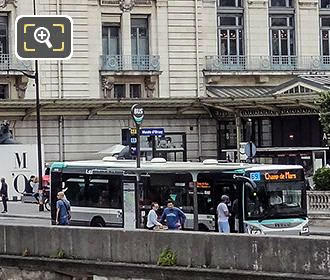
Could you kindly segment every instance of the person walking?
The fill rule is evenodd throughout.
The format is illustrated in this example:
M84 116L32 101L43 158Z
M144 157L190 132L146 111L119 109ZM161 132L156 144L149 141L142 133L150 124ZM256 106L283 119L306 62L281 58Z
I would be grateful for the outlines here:
M167 204L167 208L164 209L160 222L162 223L166 220L167 225L168 229L177 230L182 228L185 222L186 218L186 217L182 210L178 208L174 207L174 204L172 200L168 200Z
M33 174L30 178L30 184L32 188L32 195L36 200L39 205L39 181L38 177L34 176Z
M157 227L162 228L162 224L161 223L157 221L157 217L158 217L156 212L159 208L159 206L157 202L152 202L151 207L152 208L149 212L147 218L147 225L146 225L149 230L152 230L156 228Z
M219 204L217 208L218 220L218 224L219 232L222 233L228 233L230 232L230 228L229 224L228 219L230 215L228 208L226 204L229 200L229 197L226 195L222 195L221 197L221 201Z
M65 198L64 192L58 192L57 196L58 200L56 204L56 224L59 225L68 225L71 218L70 209L70 205L69 201Z
M2 212L0 213L7 213L7 208L8 192L8 186L5 180L5 178L1 178L1 186L0 193L2 198L3 208L4 208Z

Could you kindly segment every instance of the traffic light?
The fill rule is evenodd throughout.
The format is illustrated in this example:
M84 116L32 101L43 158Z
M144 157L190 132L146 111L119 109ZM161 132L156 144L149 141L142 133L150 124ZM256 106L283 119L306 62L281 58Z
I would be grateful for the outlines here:
M131 155L135 157L137 156L137 137L138 137L137 133L137 129L135 128L130 128L130 143L129 141L130 151Z

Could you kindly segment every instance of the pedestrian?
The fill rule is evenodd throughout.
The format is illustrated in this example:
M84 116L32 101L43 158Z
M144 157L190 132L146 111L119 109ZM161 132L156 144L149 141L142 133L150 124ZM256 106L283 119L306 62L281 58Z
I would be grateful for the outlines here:
M228 208L226 204L229 200L229 197L226 195L222 195L221 197L221 201L219 204L217 208L218 220L218 224L219 232L222 233L228 233L230 232L230 228L228 219L230 215Z
M56 215L56 224L61 225L68 225L71 218L70 208L70 204L68 200L65 197L64 192L58 192L57 196L58 200L56 204L56 210L57 208Z
M4 208L2 212L0 213L7 213L7 208L8 192L8 186L5 180L5 178L1 178L1 186L0 193L2 198L3 208Z
M39 181L38 177L32 175L29 179L33 181L30 183L32 188L32 195L36 200L39 205Z
M148 214L147 219L147 225L146 225L149 230L152 230L158 227L158 228L162 228L162 224L161 223L157 221L157 217L158 217L156 212L159 208L159 206L157 202L152 202L151 207L151 209Z
M160 222L162 223L166 220L167 225L168 229L177 230L182 228L185 222L186 218L186 217L182 210L178 208L174 207L174 203L172 200L168 200L167 204L167 208L164 209Z

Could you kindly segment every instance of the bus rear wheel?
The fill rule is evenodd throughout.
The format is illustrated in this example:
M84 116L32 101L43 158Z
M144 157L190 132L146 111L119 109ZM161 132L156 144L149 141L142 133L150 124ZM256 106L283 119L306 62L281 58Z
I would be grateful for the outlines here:
M98 217L96 217L92 219L91 224L92 227L105 227L105 223L103 219L104 218Z
M199 224L198 227L199 232L200 231L207 232L209 231L209 228L204 224Z

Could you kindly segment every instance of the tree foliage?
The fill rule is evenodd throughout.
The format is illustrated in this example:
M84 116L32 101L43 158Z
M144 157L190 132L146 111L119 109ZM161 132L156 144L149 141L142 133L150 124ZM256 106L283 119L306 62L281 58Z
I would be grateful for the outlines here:
M320 121L323 127L324 132L328 134L330 133L330 91L326 92L321 93L320 100Z
M324 191L330 191L330 168L326 167L322 167L322 168L317 169L313 177L313 180L315 184L315 190Z

